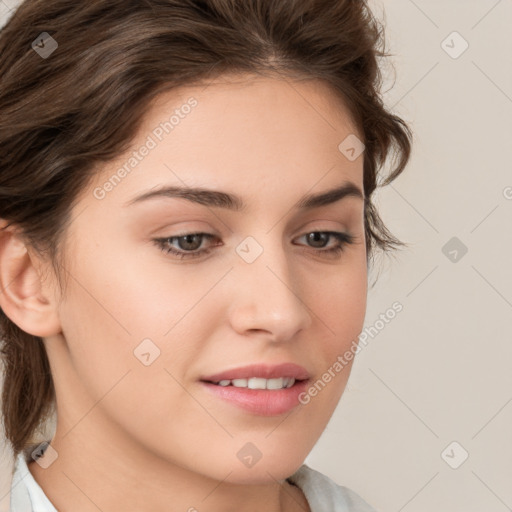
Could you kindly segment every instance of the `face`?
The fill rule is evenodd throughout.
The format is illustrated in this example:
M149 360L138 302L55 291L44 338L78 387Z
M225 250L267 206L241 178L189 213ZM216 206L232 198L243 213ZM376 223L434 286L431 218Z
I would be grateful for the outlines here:
M59 409L58 427L75 435L93 421L114 433L112 440L203 475L233 482L266 482L271 477L286 478L301 465L326 426L342 394L350 372L351 361L340 371L332 370L362 330L366 306L367 276L363 200L354 192L322 203L303 205L306 199L346 185L363 190L363 156L351 161L337 147L347 136L358 133L342 103L320 81L288 81L272 78L237 77L219 79L207 86L188 87L159 96L147 115L129 153L103 167L75 204L65 242L68 285L58 311L67 350L57 355L57 349L48 344ZM297 391L242 391L237 395L223 386L202 382L205 377L253 364L272 366L291 362L304 368L309 376L299 400ZM205 188L225 195L174 196L170 193L139 197L166 187ZM348 233L352 238L349 244L331 233ZM246 456L262 459L251 465ZM275 393L279 398L265 398L262 394ZM308 392L320 380L316 394ZM331 379L321 377L331 368ZM84 416L94 403L93 412Z

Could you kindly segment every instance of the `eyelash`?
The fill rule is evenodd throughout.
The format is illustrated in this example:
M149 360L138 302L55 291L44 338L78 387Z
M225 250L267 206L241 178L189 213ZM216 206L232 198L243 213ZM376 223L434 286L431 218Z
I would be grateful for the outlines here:
M185 233L187 234L169 237L152 239L155 243L163 252L172 254L179 259L193 259L210 253L213 248L198 250L194 252L188 251L185 252L176 250L169 247L168 243L174 240L190 236L201 236L209 240L216 238L216 236L208 233ZM339 257L344 250L346 246L354 243L355 237L347 233L330 231L313 231L301 236L308 235L314 233L326 234L338 240L338 245L330 249L318 249L316 252L330 256Z

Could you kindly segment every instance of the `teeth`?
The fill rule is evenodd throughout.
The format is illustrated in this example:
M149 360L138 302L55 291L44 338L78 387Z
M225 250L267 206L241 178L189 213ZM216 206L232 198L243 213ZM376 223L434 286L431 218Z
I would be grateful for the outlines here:
M292 387L295 383L295 379L293 378L289 378L287 379L288 381L286 387L288 388Z
M250 389L266 389L267 385L267 380L263 378L251 378L247 380L247 387Z
M222 380L216 384L223 386L227 386L231 384L232 386L253 389L267 389L271 390L278 389L289 388L294 385L296 379L287 377L267 379L253 377L255 378L244 379Z
M265 379L260 379L263 380L265 384L267 389L280 389L287 386L284 385L284 378L276 378L272 379L268 379L265 383Z

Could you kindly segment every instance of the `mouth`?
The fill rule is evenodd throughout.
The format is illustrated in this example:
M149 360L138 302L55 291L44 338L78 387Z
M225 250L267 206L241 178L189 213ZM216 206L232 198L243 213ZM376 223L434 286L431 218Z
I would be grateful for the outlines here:
M230 379L224 379L216 381L206 380L201 381L218 386L225 387L233 387L254 390L277 390L288 389L292 387L297 383L306 381L308 379L296 379L292 377L282 377L266 379L267 378L253 377L248 378Z
M285 383L289 383L289 379L300 380L305 380L310 378L308 371L303 367L294 363L287 362L285 363L271 365L262 363L248 365L241 367L230 369L208 376L203 376L201 380L225 386L232 385L239 387L255 386L250 389L263 389L261 386L269 384L269 389L273 389L272 386L277 386L281 387ZM263 381L269 381L264 383Z
M288 412L302 404L300 397L305 391L311 378L305 367L289 362L284 363L271 365L260 363L226 370L216 374L202 377L200 382L206 392L240 411L240 410L261 416L277 416Z

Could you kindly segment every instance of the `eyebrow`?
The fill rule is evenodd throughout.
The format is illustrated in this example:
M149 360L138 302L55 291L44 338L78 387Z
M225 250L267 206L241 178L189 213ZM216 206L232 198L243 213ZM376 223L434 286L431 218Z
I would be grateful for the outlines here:
M171 186L167 186L162 188L146 192L137 196L123 205L127 206L156 198L181 198L205 206L217 208L222 208L237 212L243 211L246 206L242 199L237 195L215 190L197 187ZM308 194L304 196L292 207L297 210L307 210L332 204L341 200L347 197L354 197L364 200L364 194L358 186L351 182L345 182L340 186L333 189L316 194Z

